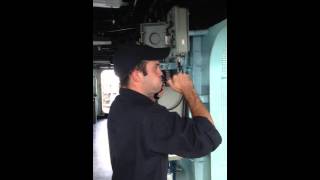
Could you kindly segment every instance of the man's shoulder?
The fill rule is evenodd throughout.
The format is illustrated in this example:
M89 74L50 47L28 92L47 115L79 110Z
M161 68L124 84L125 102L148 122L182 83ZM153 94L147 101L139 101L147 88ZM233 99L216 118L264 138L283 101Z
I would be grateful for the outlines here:
M168 113L169 111L167 108L159 104L155 103L152 105L148 107L150 108L148 108L150 112L159 113L159 112L162 113Z
M117 96L111 105L110 110L111 111L115 111L119 113L119 112L127 114L131 114L131 112L135 114L138 114L142 116L156 116L160 117L165 116L170 112L167 108L157 103L151 103L153 104L147 103L143 103L131 101L127 99L126 99L120 95L118 96Z

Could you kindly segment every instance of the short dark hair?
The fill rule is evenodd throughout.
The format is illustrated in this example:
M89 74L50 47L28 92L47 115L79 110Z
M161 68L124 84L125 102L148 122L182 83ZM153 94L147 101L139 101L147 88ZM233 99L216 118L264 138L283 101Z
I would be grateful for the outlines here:
M146 77L147 73L146 67L147 61L144 60L142 61L138 64L137 64L133 70L131 70L129 74L125 76L120 78L120 87L127 87L129 82L129 76L134 69L139 71L143 73L144 77L145 75Z

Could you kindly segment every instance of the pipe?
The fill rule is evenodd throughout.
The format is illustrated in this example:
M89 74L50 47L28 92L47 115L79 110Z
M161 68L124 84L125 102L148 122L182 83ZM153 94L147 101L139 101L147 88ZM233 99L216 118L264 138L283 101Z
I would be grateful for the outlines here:
M208 32L208 30L198 30L194 31L190 31L188 32L189 36L197 36L206 35Z

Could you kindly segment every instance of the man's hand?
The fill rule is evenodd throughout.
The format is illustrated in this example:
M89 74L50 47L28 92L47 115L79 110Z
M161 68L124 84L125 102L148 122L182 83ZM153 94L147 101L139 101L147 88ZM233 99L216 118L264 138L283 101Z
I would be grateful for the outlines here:
M175 74L171 79L170 78L167 82L171 88L175 91L179 93L184 94L185 91L191 91L189 90L193 89L193 85L192 81L189 76L188 74L182 73L177 73L179 74Z
M213 121L211 115L201 101L197 94L195 89L194 89L192 81L187 74L181 73L178 74L173 76L172 79L168 80L168 83L172 89L182 94L186 100L191 111L193 117L198 116L202 116L207 118L209 122L213 124Z

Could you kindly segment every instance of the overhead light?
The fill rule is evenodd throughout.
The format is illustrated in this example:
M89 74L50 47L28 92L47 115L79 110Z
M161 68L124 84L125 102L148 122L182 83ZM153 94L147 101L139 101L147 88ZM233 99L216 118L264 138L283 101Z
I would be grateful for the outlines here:
M122 6L128 5L128 3L126 2L122 2L122 0L93 0L93 7L109 8L120 8Z
M110 45L113 43L110 41L93 41L93 45L95 46L104 45Z

